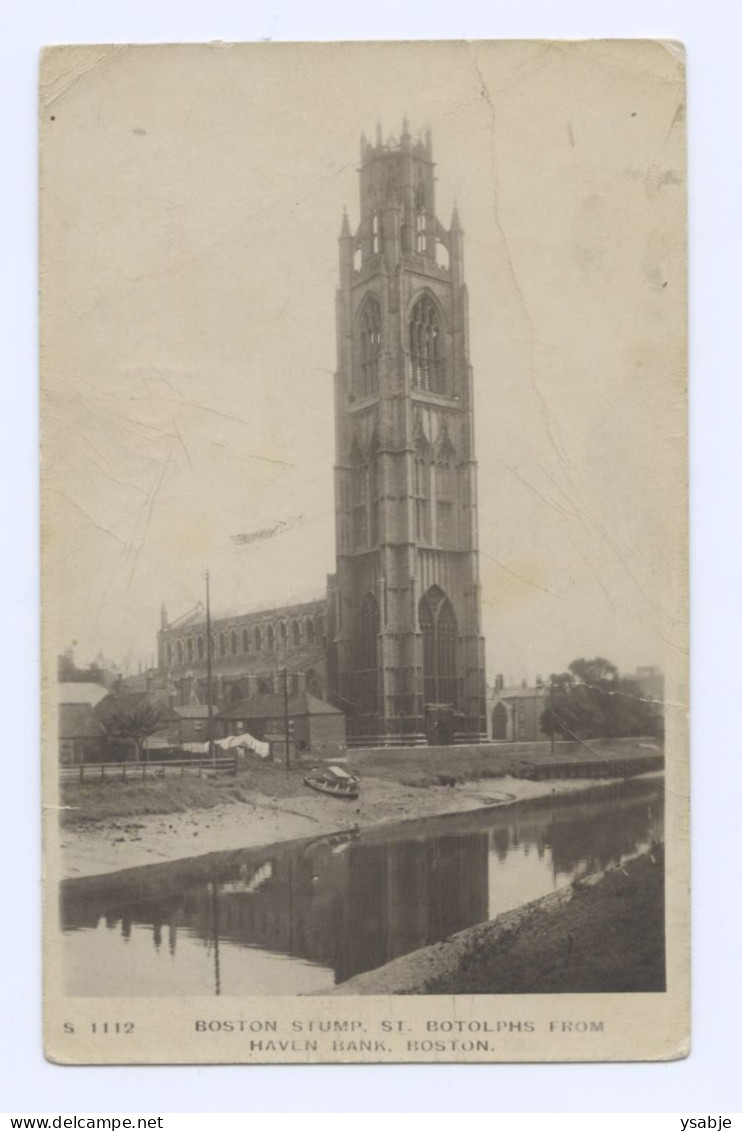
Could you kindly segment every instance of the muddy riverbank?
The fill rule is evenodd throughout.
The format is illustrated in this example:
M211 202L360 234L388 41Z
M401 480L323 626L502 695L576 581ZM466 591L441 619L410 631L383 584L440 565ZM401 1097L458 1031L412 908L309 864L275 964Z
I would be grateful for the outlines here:
M597 785L590 779L549 782L538 782L506 777L499 779L452 786L430 786L423 789L374 778L365 779L360 797L356 803L324 797L305 789L281 797L254 792L212 804L209 808L154 814L107 816L61 829L63 876L93 875L201 854L270 844L279 841L328 834L351 828L362 829L386 823L467 811L593 788Z
M436 815L461 812L595 787L592 777L536 782L522 775L532 761L551 758L548 742L522 751L513 747L427 748L412 752L386 751L352 752L348 764L362 776L361 794L357 800L330 798L311 791L303 784L306 766L293 766L288 774L283 767L266 763L243 769L237 776L211 779L168 777L159 781L69 783L63 787L60 826L62 874L66 876L93 875L211 852L248 847ZM604 743L606 758L640 749L638 739ZM564 757L564 749L577 744L558 743L555 757Z

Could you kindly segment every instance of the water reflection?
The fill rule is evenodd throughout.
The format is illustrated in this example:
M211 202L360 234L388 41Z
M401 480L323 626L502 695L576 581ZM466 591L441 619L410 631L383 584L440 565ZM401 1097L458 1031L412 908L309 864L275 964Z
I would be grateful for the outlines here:
M662 835L663 793L657 781L633 782L589 799L574 795L544 804L483 811L274 846L215 854L103 876L65 881L61 894L62 927L66 934L69 994L126 996L182 994L294 994L325 988L540 896L578 877L629 856Z

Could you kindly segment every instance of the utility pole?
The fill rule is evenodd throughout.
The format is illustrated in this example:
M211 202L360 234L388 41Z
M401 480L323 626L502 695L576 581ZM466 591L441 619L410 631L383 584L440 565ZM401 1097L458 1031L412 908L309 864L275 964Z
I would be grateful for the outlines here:
M212 693L212 648L210 602L210 581L208 568L205 575L206 589L206 620L207 674L207 704L208 714L207 735L209 756L213 762L215 758L213 738L213 716Z
M555 723L554 708L554 680L552 675L550 682L550 747L552 758L555 750L554 727Z
M290 730L289 709L288 682L287 667L284 665L283 672L284 715L285 729L285 763L287 777L289 773L290 755Z

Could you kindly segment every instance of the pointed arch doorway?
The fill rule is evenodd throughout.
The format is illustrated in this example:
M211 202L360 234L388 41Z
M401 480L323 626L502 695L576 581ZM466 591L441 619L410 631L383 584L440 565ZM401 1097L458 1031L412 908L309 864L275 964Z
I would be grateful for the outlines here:
M458 625L452 603L440 587L432 586L420 599L418 612L420 629L422 636L422 668L423 700L426 734L429 745L450 745L454 742L455 716L458 706Z

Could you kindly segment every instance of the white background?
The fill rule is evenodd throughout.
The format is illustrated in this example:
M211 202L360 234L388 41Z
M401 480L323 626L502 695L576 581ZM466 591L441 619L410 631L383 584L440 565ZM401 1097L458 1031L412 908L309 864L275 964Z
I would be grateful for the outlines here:
M430 0L349 4L284 2L256 5L227 0L126 0L106 5L97 0L3 5L2 66L2 218L3 234L0 445L5 644L0 651L4 877L0 955L6 1010L0 1021L1 1109L17 1112L251 1111L652 1112L740 1111L738 1008L740 1004L740 722L740 456L739 240L741 83L740 20L734 4L723 0L627 0L619 7L581 0L435 4ZM41 1054L40 893L38 729L37 338L36 303L36 94L38 50L51 43L363 38L596 38L670 37L685 42L688 54L691 323L691 422L694 1014L692 1055L683 1062L655 1065L250 1068L74 1069L48 1065Z

